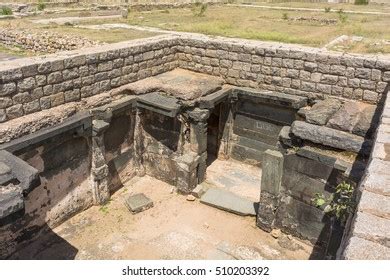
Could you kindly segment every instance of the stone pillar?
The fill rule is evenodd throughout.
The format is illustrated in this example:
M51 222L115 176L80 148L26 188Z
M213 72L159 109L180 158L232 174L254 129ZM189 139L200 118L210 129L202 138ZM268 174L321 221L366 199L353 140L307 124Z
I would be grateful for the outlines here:
M233 132L233 118L234 110L237 99L237 98L232 97L234 98L229 98L229 100L225 102L221 103L221 107L219 127L220 127L221 139L218 156L219 158L228 159L230 154L230 144L231 136Z
M135 153L134 157L137 174L137 176L141 176L139 177L145 176L146 172L143 162L143 154L145 150L144 145L143 131L142 122L142 117L143 113L142 110L138 109L134 109L133 113L135 118L134 139L134 149Z
M92 183L92 191L95 205L100 205L105 203L109 200L110 196L108 176L109 173L108 166L105 159L104 135L104 131L109 127L109 123L103 120L93 120L92 135L92 167L91 171Z
M199 156L197 169L197 173L198 183L203 182L205 178L207 163L207 122L209 115L209 110L196 108L193 111L189 112L190 128L190 147L192 152Z
M200 156L193 152L188 152L181 156L176 159L177 169L177 180L176 184L178 192L186 194L190 193L196 187L198 183L198 168Z
M268 149L264 152L262 162L262 167L261 190L260 199L257 218L257 226L266 231L269 232L272 230L275 218L276 211L278 207L279 203L279 196L283 171L283 162L284 160L283 155L281 152Z

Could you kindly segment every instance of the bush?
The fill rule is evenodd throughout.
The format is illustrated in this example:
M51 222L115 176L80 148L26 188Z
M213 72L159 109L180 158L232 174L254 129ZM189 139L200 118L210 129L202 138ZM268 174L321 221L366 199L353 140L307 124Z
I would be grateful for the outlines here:
M13 13L12 9L10 7L4 6L0 8L0 15L12 15Z
M284 20L288 20L288 14L287 13L283 13L282 18Z
M200 17L204 16L205 13L208 7L207 3L196 2L193 6L192 9L192 13L193 11L194 16Z
M331 7L326 7L324 8L325 12L325 13L329 13L331 11Z
M369 4L369 0L355 0L354 4L357 5L368 5Z
M37 9L40 11L42 11L46 8L46 4L42 1L44 0L39 0L37 5Z
M343 9L339 9L341 10L338 10L339 19L341 23L345 23L346 22L348 18L347 14L344 13Z

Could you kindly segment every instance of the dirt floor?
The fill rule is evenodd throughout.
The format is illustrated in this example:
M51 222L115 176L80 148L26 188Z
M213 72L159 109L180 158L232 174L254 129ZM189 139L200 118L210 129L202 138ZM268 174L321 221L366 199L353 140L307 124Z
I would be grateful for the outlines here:
M254 217L244 217L228 213L202 204L198 201L188 201L186 196L180 195L173 192L173 187L149 176L132 178L121 190L114 194L109 204L100 207L95 206L75 216L55 229L53 233L26 247L13 256L14 258L51 259L201 259L309 259L312 248L303 242L282 234L277 239L256 227ZM123 203L128 195L142 192L154 201L154 207L132 216Z

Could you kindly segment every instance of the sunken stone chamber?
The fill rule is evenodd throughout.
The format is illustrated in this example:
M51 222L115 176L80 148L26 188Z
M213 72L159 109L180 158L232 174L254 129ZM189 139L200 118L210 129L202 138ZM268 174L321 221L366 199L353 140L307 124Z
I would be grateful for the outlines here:
M257 212L257 226L267 231L277 228L316 244L320 249L331 248L331 252L322 253L334 255L344 231L334 232L324 212L311 204L311 198L317 193L331 195L341 180L358 187L361 177L365 178L370 155L386 166L388 158L382 154L387 150L386 126L377 140L376 121L388 112L389 100L385 101L390 73L390 61L379 57L358 57L325 52L314 49L246 41L183 35L179 36L158 36L154 38L104 46L100 49L72 52L42 59L16 60L0 68L0 184L0 258L6 258L45 232L92 205L104 205L113 193L135 176L151 175L174 186L179 193L188 194L206 178L208 165L215 159L239 160L262 168L261 191ZM350 221L341 249L348 248L348 236L354 236L359 220ZM381 249L386 256L389 247L376 243ZM359 239L369 238L359 232ZM355 243L354 251L349 256L357 256ZM370 154L374 145L375 156Z

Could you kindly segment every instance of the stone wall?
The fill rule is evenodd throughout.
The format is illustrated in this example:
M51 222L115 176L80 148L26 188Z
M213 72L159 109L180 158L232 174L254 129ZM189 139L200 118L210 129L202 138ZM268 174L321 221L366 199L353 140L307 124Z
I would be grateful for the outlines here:
M146 174L168 183L172 185L176 185L176 163L174 159L179 155L180 145L180 140L181 124L176 117L170 117L146 110L140 109L140 125L141 129L139 138L138 139L141 143L142 165L143 163Z
M10 218L10 222L5 224L1 224L0 233L0 259L5 258L38 236L43 232L52 232L50 230L75 214L90 207L93 204L89 179L91 164L90 140L84 136L75 137L74 132L67 132L56 136L48 141L41 143L38 147L34 147L16 152L19 157L38 170L40 175L40 184L32 190L24 197L24 209L23 213L15 213Z
M82 99L143 78L171 70L177 66L175 59L175 40L171 37L158 36L154 38L121 43L49 56L45 58L36 58L16 60L12 62L2 64L0 72L0 118L1 122L70 102L77 101Z
M388 94L383 107L383 111L379 125L377 129L375 143L371 154L371 158L358 190L358 201L357 211L351 219L341 247L339 251L341 258L348 259L382 259L386 260L390 259L390 246L389 242L390 222L390 142L390 95Z
M143 78L165 72L178 66L195 71L223 77L229 84L278 91L285 93L323 99L328 96L360 100L376 104L386 89L390 80L390 62L388 58L372 56L355 56L296 46L255 41L217 38L213 39L207 36L183 35L167 35L121 43L59 54L42 58L23 59L5 63L0 68L0 123L15 118L65 103L79 100Z
M233 39L211 38L203 36L184 36L179 40L178 57L180 67L213 75L222 76L229 83L233 85L279 91L284 93L322 99L328 96L367 101L365 102L376 104L385 91L390 79L390 59L383 57L343 54L315 48L300 47L292 45Z

